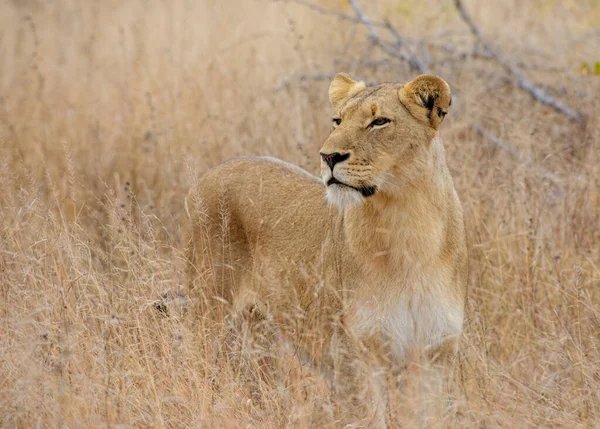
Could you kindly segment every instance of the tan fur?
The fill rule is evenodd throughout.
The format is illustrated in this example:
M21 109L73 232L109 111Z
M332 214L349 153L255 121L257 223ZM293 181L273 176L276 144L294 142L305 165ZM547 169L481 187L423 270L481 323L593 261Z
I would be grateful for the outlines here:
M257 157L230 160L209 171L188 196L191 230L188 252L190 281L202 276L209 301L213 294L230 303L233 312L251 307L276 320L284 333L295 340L316 359L343 367L365 348L380 351L401 365L423 356L447 358L453 354L462 328L465 297L467 256L461 206L445 161L444 148L436 133L450 105L450 90L446 82L436 76L420 76L404 85L391 83L369 88L342 73L333 80L329 93L339 125L333 129L320 152L348 154L348 159L335 165L333 171L322 162L322 180L293 165L271 158ZM379 126L368 126L380 116L392 121ZM332 176L353 188L338 184L327 185Z
M364 82L356 82L348 75L344 73L339 73L331 84L330 86L329 93L330 100L334 108L337 109L342 105L344 101L352 97L367 88Z

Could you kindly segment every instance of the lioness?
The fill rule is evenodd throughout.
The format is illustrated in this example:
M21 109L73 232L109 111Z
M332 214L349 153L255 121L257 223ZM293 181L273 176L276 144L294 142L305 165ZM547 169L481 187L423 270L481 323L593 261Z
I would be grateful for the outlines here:
M200 284L207 303L227 302L230 312L249 311L271 318L316 360L334 365L343 385L352 385L352 376L356 374L355 359L367 347L402 365L420 356L443 361L454 354L462 328L466 288L467 254L462 210L449 173L438 131L452 101L448 83L436 76L422 75L405 84L386 83L371 87L339 73L330 84L329 97L335 111L330 135L321 149L321 179L291 164L269 157L252 157L229 160L206 173L190 191L187 200L190 236L187 251L190 285Z

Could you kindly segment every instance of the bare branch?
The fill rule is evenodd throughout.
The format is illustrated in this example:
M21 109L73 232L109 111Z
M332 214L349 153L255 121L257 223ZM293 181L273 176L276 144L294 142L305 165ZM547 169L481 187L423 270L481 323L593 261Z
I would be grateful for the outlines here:
M354 10L359 20L364 24L368 31L370 40L381 47L385 52L394 57L408 63L409 65L420 73L428 73L428 69L420 58L415 55L409 54L399 50L399 48L403 43L402 39L396 30L391 31L396 38L396 44L397 48L391 46L380 38L373 23L370 19L360 8L355 0L348 0ZM394 28L389 23L386 27L387 29Z
M519 161L525 162L530 167L543 177L558 185L563 185L563 180L553 173L535 163L534 161L525 157L520 151L509 144L503 141L498 137L478 124L472 124L471 128L486 139L495 146L507 152Z
M455 5L461 17L486 51L498 61L509 74L513 77L520 87L531 94L537 100L573 120L580 123L584 122L584 118L582 114L559 100L557 100L548 94L535 84L524 76L520 69L513 63L504 58L498 49L488 41L469 13L464 6L462 0L454 0Z
M396 45L394 45L398 48L402 48L405 43L404 39L399 33L396 28L392 25L390 21L385 22L387 30L393 35L396 41Z

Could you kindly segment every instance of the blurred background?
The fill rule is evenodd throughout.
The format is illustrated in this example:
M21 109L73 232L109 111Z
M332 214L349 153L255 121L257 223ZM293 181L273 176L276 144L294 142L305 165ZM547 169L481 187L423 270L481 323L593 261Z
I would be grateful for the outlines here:
M442 76L452 86L453 106L441 130L450 168L465 211L471 266L467 327L458 370L461 382L454 412L445 424L454 427L597 427L600 416L600 309L600 193L598 116L600 103L600 1L546 0L519 1L383 0L377 2L337 0L184 0L70 1L3 0L0 4L0 329L0 426L5 427L242 427L327 427L327 413L315 423L304 420L328 400L317 373L280 381L291 390L264 386L262 406L255 404L239 376L207 357L202 335L187 320L163 320L145 311L157 296L182 284L181 231L184 195L200 174L227 158L245 155L273 155L317 173L318 151L330 131L331 110L327 94L330 79L341 70L369 83L409 80L424 71ZM208 372L231 382L218 389L206 381Z

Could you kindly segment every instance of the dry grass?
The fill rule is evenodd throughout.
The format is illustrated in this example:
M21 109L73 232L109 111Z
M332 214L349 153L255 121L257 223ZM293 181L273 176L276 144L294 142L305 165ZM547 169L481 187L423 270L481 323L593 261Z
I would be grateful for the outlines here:
M368 42L363 29L298 5L264 1L116 1L90 2L17 0L0 2L0 427L54 427L323 427L332 424L328 386L318 371L302 366L284 346L265 349L241 342L252 351L243 367L230 366L219 347L224 332L206 332L185 310L163 318L153 308L154 299L183 283L181 229L184 195L198 174L228 157L253 154L275 155L316 172L319 148L328 133L330 112L326 81L291 81L287 87L279 84L291 74L345 70L370 80L408 80L414 73L386 61ZM599 76L576 74L581 63L598 61L600 4L593 1L512 1L467 3L485 32L501 49L526 66L526 74L590 118L586 127L574 125L513 87L499 66L486 59L443 60L433 70L450 82L457 100L442 130L449 162L466 214L471 269L467 324L458 367L455 407L442 423L452 427L600 427L600 186ZM387 14L407 36L468 47L471 39L449 1L390 0L365 10L375 17ZM495 147L472 130L471 123L481 123L520 151L521 159ZM266 355L279 370L268 383L256 376ZM320 6L349 10L343 1L322 0ZM542 168L560 177L560 185L543 178ZM403 421L400 413L391 409L391 422Z

